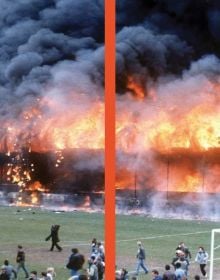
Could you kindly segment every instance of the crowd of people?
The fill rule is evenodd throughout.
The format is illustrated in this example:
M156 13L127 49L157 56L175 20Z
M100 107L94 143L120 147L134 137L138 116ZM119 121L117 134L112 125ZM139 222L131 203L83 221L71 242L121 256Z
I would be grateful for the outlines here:
M95 238L92 238L89 255L87 262L84 255L79 252L78 248L73 248L65 266L69 270L70 278L67 280L103 280L105 269L105 250L103 244ZM192 259L192 255L188 247L182 242L180 242L175 251L175 255L169 264L166 264L162 272L159 273L158 269L152 269L151 272L152 280L185 280L189 279L190 264ZM38 275L37 271L34 270L29 273L28 269L26 267L26 258L24 249L22 245L18 245L16 258L17 266L13 267L9 262L9 260L5 260L0 272L0 280L10 280L17 279L19 272L23 271L25 278L31 280L54 280L56 273L54 267L49 267L43 271ZM137 252L136 256L137 260L137 264L135 272L131 273L125 268L116 271L116 280L137 280L141 269L147 275L150 271L148 266L146 263L146 253L141 241L137 241ZM206 267L209 255L202 246L200 246L195 257L195 262L199 264L201 275L202 277L207 278ZM58 232L60 227L59 225L53 225L49 236L45 239L46 241L51 240L51 244L50 251L53 251L55 246L60 253L62 251L62 247L58 244L59 240ZM199 275L195 275L193 279L198 280L202 279Z
M162 273L159 273L158 269L152 269L151 272L152 276L152 280L185 280L189 279L189 272L190 264L192 257L191 253L187 246L182 242L180 242L175 251L175 255L172 259L170 264L166 264ZM136 258L137 256L137 264L136 268L135 273L130 273L124 268L116 271L116 280L126 280L131 277L132 280L136 280L141 268L145 274L149 274L149 269L145 261L146 257L145 254L145 250L141 242L139 240L137 243L138 248ZM208 259L208 254L205 250L204 247L200 246L196 254L195 259L195 263L199 264L201 275L197 275L193 276L193 279L198 280L203 279L207 279L206 267Z
M105 267L105 252L104 247L101 242L98 242L96 238L94 238L91 243L91 249L90 256L88 260L88 266L86 273L85 275L84 273L80 274L79 271L82 269L85 262L85 257L80 253L79 252L77 248L73 248L72 250L72 254L70 255L69 260L66 266L70 271L71 277L69 280L87 280L85 279L94 280L102 280L104 275Z

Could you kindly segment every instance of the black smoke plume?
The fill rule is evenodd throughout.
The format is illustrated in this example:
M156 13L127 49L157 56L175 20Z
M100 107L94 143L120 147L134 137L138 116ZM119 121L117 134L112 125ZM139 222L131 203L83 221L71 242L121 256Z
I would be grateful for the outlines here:
M75 1L69 0L21 0L15 1L1 0L0 5L0 119L1 124L0 135L1 144L7 142L7 132L12 126L21 132L16 133L14 141L18 151L29 141L40 139L43 134L47 136L52 125L42 131L37 114L40 115L41 124L55 117L59 119L59 114L69 116L70 111L78 115L82 114L97 101L103 102L104 82L104 0L79 0ZM79 172L89 172L88 177L70 180L70 173L76 164L74 159L69 170L67 183L75 189L83 186L88 190L97 183L95 177L101 177L93 174L99 167L102 178L103 174L103 157L100 152L100 158L94 161L92 155L88 155L86 161L83 154L78 159ZM45 155L37 155L38 151L37 146L30 157L35 162L37 167L33 179L46 184L53 182L54 178L58 181L55 170L48 162L48 157L52 157L48 150ZM7 164L4 155L6 145L2 144L1 165ZM35 107L38 113L33 117L23 116ZM47 100L47 104L38 105L40 100ZM57 108L51 108L48 103L58 104ZM43 175L42 166L48 171ZM93 164L89 166L88 156ZM61 176L66 172L62 169ZM71 159L67 159L68 165ZM39 146L44 144L39 142ZM61 186L60 181L57 185Z

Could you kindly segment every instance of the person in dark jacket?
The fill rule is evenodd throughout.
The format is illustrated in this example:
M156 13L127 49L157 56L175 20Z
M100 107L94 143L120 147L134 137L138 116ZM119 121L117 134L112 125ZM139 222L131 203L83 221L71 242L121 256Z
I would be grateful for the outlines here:
M190 260L192 256L191 257L191 253L190 250L186 246L184 242L180 242L176 249L177 250L183 251L185 255L185 259L186 257L189 261Z
M120 280L128 280L129 278L128 271L124 268L122 268L121 271Z
M96 261L96 265L98 270L98 280L102 280L104 275L105 268L105 264L104 263L100 257L98 257Z
M71 276L76 276L78 275L78 271L81 270L85 261L85 259L83 255L79 253L78 249L77 248L73 248L72 250L72 254L70 255L69 260L66 266L67 268L71 270Z
M57 251L62 251L62 249L59 245L58 242L60 241L59 239L58 232L60 228L60 225L52 225L51 228L51 232L49 236L45 239L47 241L51 239L52 243L51 246L50 251L53 251L55 245L55 247L59 250Z
M0 280L10 280L10 278L8 274L7 273L6 267L3 265L1 268L0 276Z
M18 262L17 271L17 275L20 269L24 269L23 270L25 273L26 278L30 277L29 276L28 272L25 266L25 253L22 246L20 245L18 245L18 250L16 260L17 264Z
M9 278L10 280L12 279L16 279L17 277L17 273L13 266L11 265L10 265L8 260L5 260L4 262L5 268L7 272L8 276L9 274Z
M28 280L39 280L39 278L37 276L37 271L31 271L30 274L30 278L29 276Z
M176 280L176 276L174 272L171 271L170 265L166 264L168 265L165 265L165 271L163 275L163 278L161 279L166 280Z
M171 264L173 265L174 269L176 269L176 264L180 258L183 252L184 251L178 250L177 250L175 255L172 260Z
M158 270L154 269L152 271L153 280L162 280L162 278L159 274Z

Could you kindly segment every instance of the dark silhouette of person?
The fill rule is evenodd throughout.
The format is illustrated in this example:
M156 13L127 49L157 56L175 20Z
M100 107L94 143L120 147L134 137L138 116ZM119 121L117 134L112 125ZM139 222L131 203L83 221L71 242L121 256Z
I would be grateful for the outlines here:
M62 251L62 247L59 246L58 242L60 241L59 238L58 233L60 226L61 225L52 225L51 228L51 232L49 236L45 239L47 241L51 239L52 243L51 246L50 251L53 251L55 245L55 247L59 250L57 251Z
M17 277L17 272L11 264L10 265L8 260L5 260L4 263L5 268L7 272L7 275L8 273L10 279L16 279Z
M17 265L18 263L17 270L17 274L18 276L18 272L20 271L21 268L25 273L27 279L29 276L29 274L25 266L25 253L22 246L20 245L18 245L18 250L16 259Z
M2 265L0 275L0 280L10 280L10 277L7 273L7 271L4 265L3 267Z

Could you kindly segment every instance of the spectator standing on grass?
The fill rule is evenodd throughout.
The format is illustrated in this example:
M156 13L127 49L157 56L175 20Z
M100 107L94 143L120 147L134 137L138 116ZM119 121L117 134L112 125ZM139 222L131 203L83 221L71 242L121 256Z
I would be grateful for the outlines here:
M203 276L206 277L207 277L207 274L205 268L207 264L208 260L208 254L205 250L204 247L200 246L198 251L196 255L195 262L197 262L200 266L200 270Z
M29 276L28 272L25 266L25 253L22 246L20 245L18 245L18 250L16 260L17 264L18 262L17 271L17 275L19 272L21 268L24 271L25 275L26 278L30 277Z
M81 270L85 261L85 259L83 255L79 253L78 249L77 248L73 248L72 250L72 254L70 255L69 260L66 266L67 268L71 270L71 276L75 276L78 275L78 271Z
M96 238L93 238L91 244L91 256L94 255L96 256L98 251L97 240Z
M104 263L105 259L105 250L103 244L100 242L98 242L97 245L98 246L97 257L100 257Z
M115 278L116 280L120 280L120 279L121 270L119 270L116 264L115 269Z
M30 276L28 279L31 280L39 280L37 276L37 271L31 271Z
M177 250L175 256L173 257L172 262L171 262L174 268L175 270L176 268L176 264L179 259L182 252L181 250Z
M48 277L46 272L41 272L41 278L38 280L50 280L50 278Z
M166 264L168 265L165 265L165 271L162 278L164 280L176 280L176 276L174 272L171 271L170 265Z
M4 265L10 280L18 278L17 277L17 273L13 266L9 264L9 262L10 261L6 260L4 261Z
M186 275L184 270L181 268L181 265L178 261L176 264L176 268L175 272L176 278L178 280L184 280L186 279Z
M58 234L60 227L60 225L52 225L51 228L51 232L49 236L47 237L46 237L45 241L47 241L51 239L52 243L51 246L50 251L54 251L53 250L55 246L57 248L59 252L63 250L62 249L59 245L58 243L60 240Z
M104 275L105 268L105 264L104 263L100 257L98 257L96 261L96 265L98 270L98 280L102 280Z
M53 267L49 267L48 269L47 267L47 275L49 279L49 280L53 280L56 276L56 275L55 271Z
M141 242L139 240L137 243L138 249L137 254L136 256L138 261L136 271L137 276L139 273L140 267L142 267L142 268L145 272L147 275L148 271L147 267L146 267L144 262L146 258L145 251L143 247Z
M187 246L186 246L184 242L180 242L177 248L175 249L181 251L180 256L182 259L182 268L186 271L186 275L188 275L189 265L190 265L191 253ZM183 262L183 258L184 256L185 260Z
M95 263L95 256L91 256L91 257L88 262L89 266L88 271L87 269L88 275L90 280L98 280L98 269Z
M8 274L7 275L7 271L4 264L1 268L0 276L0 280L10 280L10 278Z
M159 274L158 270L154 269L152 271L152 276L153 276L152 280L163 280L163 279Z
M177 263L180 263L181 264L181 268L184 270L186 277L188 274L188 272L189 262L187 258L185 258L185 254L182 250L181 252L178 259L175 263L175 267Z
M120 280L128 280L129 278L128 271L124 268L122 268L121 271L120 276Z
M187 246L186 246L184 242L180 242L177 248L175 249L177 250L181 250L183 253L184 251L185 257L186 258L189 260L190 260L192 256L191 257L191 253Z

